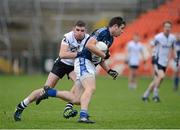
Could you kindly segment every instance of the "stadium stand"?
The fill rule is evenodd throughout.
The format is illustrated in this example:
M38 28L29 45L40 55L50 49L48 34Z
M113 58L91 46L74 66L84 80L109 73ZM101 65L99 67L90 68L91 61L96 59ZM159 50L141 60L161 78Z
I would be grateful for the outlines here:
M129 23L121 36L115 39L114 44L111 48L111 53L113 57L110 62L112 67L113 67L118 70L122 73L126 75L128 73L128 69L127 66L123 65L122 64L125 57L124 58L125 49L127 42L131 40L134 33L139 33L142 38L141 39L142 43L144 43L144 46L147 47L150 40L151 39L152 39L154 35L161 31L162 27L162 22L166 20L170 20L173 24L173 33L177 33L180 32L180 15L179 0L171 0L160 6L156 9L150 10L147 12L142 14L136 19L131 23ZM140 68L140 74L148 75L153 72L152 71L152 66L147 66L141 65ZM150 55L147 55L147 64L150 65L151 59ZM168 75L172 75L172 68L168 68ZM102 70L100 70L100 73L102 74L105 72Z
M2 58L0 58L0 73L12 73L13 71L13 67L10 62Z
M131 39L133 33L137 30L142 37L142 42L145 43L156 33L160 31L161 21L159 21L163 19L170 18L174 21L174 26L173 31L178 32L179 28L179 20L177 20L179 16L177 6L179 2L178 0L158 0L159 1L151 0L146 1L140 0L102 0L74 0L27 0L23 1L17 0L10 1L6 0L1 0L0 9L0 56L11 62L12 64L14 59L18 59L20 68L24 70L23 72L29 74L36 73L40 73L44 72L44 63L46 59L55 59L58 53L59 41L63 36L64 33L70 29L73 24L75 20L79 19L86 20L88 27L88 32L91 32L95 29L101 26L105 26L107 23L109 18L116 15L120 15L125 18L128 24L124 34L119 38L115 39L115 44L112 48L115 61L110 61L113 65L121 68L122 73L125 67L121 64L115 64L121 62L122 62L123 56L122 54L127 41ZM169 15L165 14L169 11ZM166 4L162 4L166 1Z

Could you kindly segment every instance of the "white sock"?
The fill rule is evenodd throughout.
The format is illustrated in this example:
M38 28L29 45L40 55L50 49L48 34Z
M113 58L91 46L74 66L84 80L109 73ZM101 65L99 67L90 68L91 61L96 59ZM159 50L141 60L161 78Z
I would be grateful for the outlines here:
M137 84L136 83L132 83L132 86L135 90L137 88Z
M144 94L143 97L147 98L148 97L150 93L149 89L147 89Z
M153 91L153 93L154 97L158 97L158 88L156 86Z
M23 100L23 102L27 107L29 103L30 103L28 98L27 98Z
M131 83L129 83L128 86L131 90L133 88L133 84Z
M30 102L29 101L27 97L26 99L25 99L18 104L17 107L18 108L22 110L24 110Z
M66 104L65 110L71 108L73 108L73 104L69 102L69 103Z

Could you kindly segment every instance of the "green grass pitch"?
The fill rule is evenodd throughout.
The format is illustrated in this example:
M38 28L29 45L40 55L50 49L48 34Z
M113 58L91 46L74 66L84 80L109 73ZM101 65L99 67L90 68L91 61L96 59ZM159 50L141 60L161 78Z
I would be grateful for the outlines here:
M176 92L172 91L172 79L166 78L162 84L160 91L161 103L154 103L152 100L148 103L144 103L141 101L141 97L144 91L151 80L151 78L139 78L138 83L138 89L134 90L129 90L127 86L127 78L123 77L119 77L117 80L113 80L109 77L97 77L97 88L89 107L89 112L92 120L96 120L96 124L83 124L77 123L78 117L72 118L67 120L62 117L63 110L65 105L65 102L61 100L51 98L43 102L37 106L34 103L28 106L28 108L23 112L22 121L20 122L14 122L13 117L13 113L16 105L33 90L43 86L47 76L2 76L1 74L0 79L0 129L21 129L25 128L32 129L42 129L46 128L48 129L52 128L61 129L96 129L133 128L180 128L180 91ZM73 83L65 78L59 82L56 88L62 90L69 90ZM79 110L79 106L75 106L78 110Z

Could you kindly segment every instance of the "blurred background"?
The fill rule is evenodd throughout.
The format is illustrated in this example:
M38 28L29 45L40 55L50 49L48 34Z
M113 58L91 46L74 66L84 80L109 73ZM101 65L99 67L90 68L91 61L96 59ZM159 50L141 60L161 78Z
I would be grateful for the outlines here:
M141 41L144 46L144 51L147 61L146 65L142 64L139 70L139 74L146 75L150 75L152 72L152 67L150 63L151 53L149 50L149 42L158 32L162 31L162 22L169 19L173 24L172 33L176 34L180 32L180 0L1 0L0 3L0 74L42 74L50 71L54 60L57 58L61 39L65 33L71 31L74 22L78 20L84 20L87 24L87 32L90 33L95 29L107 25L109 19L115 16L122 16L127 21L127 25L123 35L115 39L114 44L111 49L112 58L108 61L112 68L116 69L120 74L125 75L128 73L128 68L126 64L124 64L125 56L125 49L127 42L131 40L134 33L139 33L141 37ZM172 59L168 69L168 75L172 75L173 71ZM97 73L104 74L100 67Z

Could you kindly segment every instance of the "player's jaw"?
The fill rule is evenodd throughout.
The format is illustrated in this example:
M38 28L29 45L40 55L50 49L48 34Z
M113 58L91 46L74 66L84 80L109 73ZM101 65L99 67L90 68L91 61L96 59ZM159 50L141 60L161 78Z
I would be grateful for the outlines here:
M171 31L171 27L172 28L170 24L165 24L164 27L164 32L167 36Z
M118 27L119 26L114 26L114 32L111 34L115 37L117 37L120 36L123 32L123 28L124 30L125 26L123 23L122 25Z
M77 41L78 40L82 40L84 38L85 34L85 27L80 27L76 26L73 30L74 31L74 35Z

